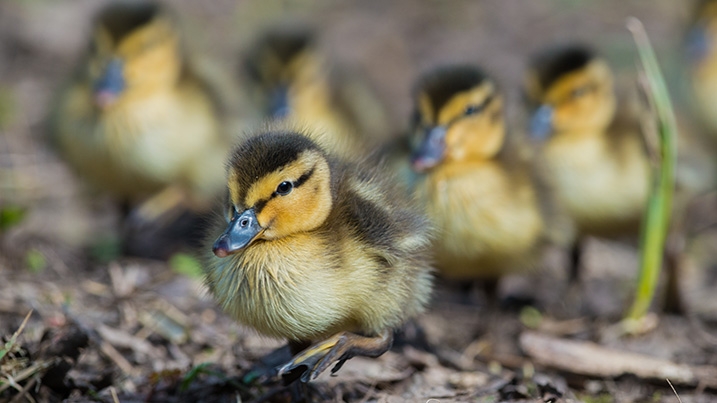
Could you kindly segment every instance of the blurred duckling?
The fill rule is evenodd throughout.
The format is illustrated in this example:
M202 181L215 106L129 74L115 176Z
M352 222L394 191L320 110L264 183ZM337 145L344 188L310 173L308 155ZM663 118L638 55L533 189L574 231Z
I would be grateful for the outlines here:
M444 277L456 279L486 279L487 292L494 292L494 281L502 275L536 266L544 246L568 234L557 229L558 218L545 182L541 179L537 165L520 152L517 141L509 136L504 115L503 96L494 81L475 66L450 66L435 70L423 77L416 89L414 102L415 116L412 131L414 135L414 150L411 160L412 168L419 174L415 184L415 192L437 229L434 250L437 266Z
M586 46L578 45L566 45L550 48L537 54L531 62L525 81L525 94L533 112L530 124L531 132L542 144L541 148L559 200L575 223L579 239L573 246L570 265L570 279L572 283L578 279L581 254L580 239L586 236L613 237L625 235L634 237L639 233L641 221L648 198L652 167L650 137L644 135L647 107L639 103L635 93L617 94L614 76L607 62ZM684 311L678 284L679 271L678 264L682 246L681 223L685 207L692 197L709 189L714 176L714 164L695 138L680 128L678 142L678 161L676 173L676 186L671 239L666 248L666 257L668 277L668 293L665 309L676 312Z
M326 54L319 46L313 31L302 25L269 29L257 39L244 58L244 72L248 81L247 87L254 88L251 92L259 109L264 111L266 117L277 119L287 119L293 123L307 128L310 135L334 152L346 157L356 156L358 151L371 151L376 144L392 134L387 113L383 104L365 81L353 71L333 66Z
M650 163L635 105L619 101L615 91L613 74L606 61L586 47L572 45L552 48L539 54L534 58L526 75L525 94L533 109L530 124L531 135L542 142L542 152L558 198L569 215L575 222L577 231L582 235L614 236L637 233L649 191Z
M88 182L130 206L139 206L133 214L143 223L152 222L179 208L201 211L206 210L222 187L223 162L230 148L230 139L223 134L220 125L220 103L191 65L175 20L163 6L147 2L122 2L107 6L97 16L92 33L89 52L82 61L78 72L61 94L53 119L54 141L63 157Z
M400 193L382 171L333 158L307 136L281 128L263 132L250 138L233 150L228 163L228 196L226 202L226 219L217 230L213 251L206 264L206 283L224 310L241 322L268 336L288 339L294 358L280 369L280 375L294 379L300 375L303 382L313 379L335 362L335 373L347 359L357 355L376 357L388 350L392 343L394 330L423 310L429 299L432 283L428 252L428 223L411 205L405 193Z

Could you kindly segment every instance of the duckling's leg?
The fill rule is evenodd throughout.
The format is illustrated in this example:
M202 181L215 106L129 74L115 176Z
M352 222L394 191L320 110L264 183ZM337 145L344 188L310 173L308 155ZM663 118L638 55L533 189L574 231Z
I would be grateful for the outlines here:
M357 356L377 357L383 354L391 348L393 341L393 334L392 330L387 330L374 337L367 337L348 332L340 332L326 340L313 345L296 356L289 362L279 369L279 375L290 381L295 379L300 375L301 382L307 382L314 379L336 361L337 363L331 371L332 374L336 373L348 359ZM298 370L301 366L306 368Z
M578 239L572 246L570 251L569 262L569 274L568 281L570 285L574 284L580 281L581 273L580 275L581 269L582 258L584 243L582 239Z
M248 384L256 382L261 383L271 380L275 380L277 375L277 367L310 346L311 342L289 341L287 345L281 347L260 358L247 372L242 378L243 383Z
M675 231L668 236L664 252L665 260L665 267L667 274L667 282L663 310L667 313L685 315L686 309L680 285L681 276L683 272L682 265L683 253L685 245L685 240L682 232Z
M586 314L587 304L585 300L585 296L583 292L581 279L582 263L586 243L583 238L579 238L574 241L569 252L568 261L568 281L566 295L563 300L567 311L566 313L571 316L583 314Z

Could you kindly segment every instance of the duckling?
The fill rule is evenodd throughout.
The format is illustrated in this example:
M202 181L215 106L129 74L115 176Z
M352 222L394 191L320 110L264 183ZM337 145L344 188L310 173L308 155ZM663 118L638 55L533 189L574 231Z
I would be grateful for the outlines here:
M267 117L285 119L308 128L308 133L335 152L345 157L357 156L357 151L370 151L377 144L392 133L385 107L367 83L356 73L340 66L333 66L324 51L319 47L315 33L307 27L294 25L289 27L279 27L267 30L253 45L244 57L244 72L259 109L264 110Z
M190 63L175 19L163 5L147 2L120 2L106 7L96 16L89 51L81 62L79 70L60 95L53 118L53 140L62 156L82 178L129 206L138 206L134 213L142 223L150 223L179 208L188 208L193 211L206 211L222 188L223 161L230 148L231 139L222 132L220 120L221 102Z
M607 62L586 46L571 45L552 48L537 54L530 65L525 82L525 96L534 108L530 124L532 134L542 140L542 150L559 199L576 226L578 237L572 248L569 269L570 283L578 281L582 254L581 242L587 236L609 237L624 236L636 237L648 198L651 176L651 160L642 131L640 105L633 99L617 96L613 74ZM690 142L685 139L687 133L680 131L678 152L688 164L678 162L677 177L677 191L673 216L673 227L679 227L682 211L689 197L704 187L704 178L697 178L691 173L695 160L704 159L694 152L690 152ZM678 262L682 247L668 244L665 251L668 277L665 310L683 313L684 307L680 293ZM669 237L676 239L676 244L682 244L680 233L674 233ZM710 166L709 162L698 166Z
M635 105L618 100L614 85L614 77L607 62L590 49L578 44L549 49L536 55L531 64L525 80L525 96L534 106L529 130L534 137L543 138L542 151L558 197L568 214L575 222L578 233L610 237L637 233L648 195L651 168Z
M563 222L552 204L547 183L541 178L539 166L520 152L517 140L508 136L503 97L496 83L478 67L455 65L434 70L419 81L414 98L415 116L412 131L415 137L411 166L418 174L415 185L415 192L437 229L438 234L433 245L437 266L444 277L456 279L496 279L502 275L536 265L544 247L567 233L551 223Z
M280 368L280 374L292 378L300 375L303 382L312 380L335 361L334 373L346 360L357 355L377 357L389 349L393 339L393 330L423 311L431 293L432 277L428 254L429 223L412 205L406 194L397 191L391 180L379 169L337 159L329 154L307 135L280 127L263 131L240 144L232 152L228 162L226 214L216 231L216 237L206 262L206 284L223 309L239 321L268 336L289 339L294 358ZM311 342L316 343L300 353Z

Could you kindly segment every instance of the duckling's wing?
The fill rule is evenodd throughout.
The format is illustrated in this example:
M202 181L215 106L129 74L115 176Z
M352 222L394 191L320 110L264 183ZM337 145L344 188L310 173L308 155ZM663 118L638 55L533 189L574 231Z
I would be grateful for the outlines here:
M346 176L338 194L337 206L341 216L340 220L347 224L354 236L379 254L390 263L402 258L410 257L427 258L425 250L430 238L430 225L426 217L420 213L405 188L396 182L393 174L387 171L383 163L369 168L353 167L354 173Z

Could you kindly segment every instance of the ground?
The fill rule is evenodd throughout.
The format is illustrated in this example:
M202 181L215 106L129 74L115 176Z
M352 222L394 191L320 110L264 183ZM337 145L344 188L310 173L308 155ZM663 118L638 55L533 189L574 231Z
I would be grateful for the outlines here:
M124 401L285 401L288 395L279 385L248 383L245 374L258 359L282 344L239 326L218 309L197 277L185 274L188 264L182 256L167 262L123 257L109 260L101 248L117 227L117 211L111 201L91 193L47 147L45 121L54 94L73 69L83 50L90 16L105 1L85 0L3 0L0 4L0 207L19 206L28 210L22 222L0 233L0 335L6 335L6 355L0 348L0 374L12 377L0 380L0 401ZM564 251L551 250L541 268L505 279L501 285L502 304L486 300L480 291L440 281L430 310L406 330L403 343L376 360L353 358L333 377L324 374L307 392L314 400L402 402L501 401L675 402L700 402L717 401L717 272L714 267L717 233L707 227L689 236L683 282L689 312L687 316L654 315L648 333L626 337L617 324L631 299L637 264L635 242L590 240L581 288L569 289L566 281ZM514 110L520 109L519 83L527 55L542 45L556 41L584 40L602 49L623 75L634 74L634 48L623 22L631 15L645 22L679 104L684 87L679 46L691 2L659 1L504 0L486 1L365 1L291 0L194 2L183 0L170 2L184 17L192 43L231 72L236 69L239 52L265 24L295 18L312 21L322 33L322 42L340 62L364 72L386 103L398 128L409 117L411 82L422 72L438 64L460 61L480 63L499 80ZM714 217L700 212L694 221L708 225ZM532 300L527 309L510 296ZM669 378L676 388L674 393L664 378Z

